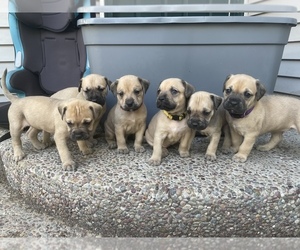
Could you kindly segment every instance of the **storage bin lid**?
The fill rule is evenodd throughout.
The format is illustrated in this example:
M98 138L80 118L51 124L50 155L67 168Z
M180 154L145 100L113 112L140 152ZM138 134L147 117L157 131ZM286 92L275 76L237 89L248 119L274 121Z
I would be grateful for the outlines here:
M87 6L79 7L78 10L79 13L101 13L99 12L108 13L173 13L192 12L211 13L234 12L297 12L297 8L295 6L285 5L267 5L245 4L162 4L158 5L114 5L92 6Z
M242 16L214 17L216 16L186 17L145 17L123 18L86 18L78 20L78 26L87 25L91 25L118 24L122 25L131 24L181 24L188 23L186 24L199 23L268 23L285 24L293 26L297 26L297 21L295 18L283 17L258 17Z
M243 4L166 4L164 5L115 5L93 6L87 6L78 8L78 13L222 13L226 12L231 13L258 12L297 12L297 7L286 5L265 5ZM297 20L293 18L285 17L237 16L170 16L148 17L109 17L83 18L78 21L78 25L109 24L151 24L184 23L278 23L287 24L293 26L297 26Z

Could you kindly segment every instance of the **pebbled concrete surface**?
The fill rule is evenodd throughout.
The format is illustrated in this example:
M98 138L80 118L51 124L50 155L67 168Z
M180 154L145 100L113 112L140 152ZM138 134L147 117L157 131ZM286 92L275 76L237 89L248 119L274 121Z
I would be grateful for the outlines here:
M1 250L5 242L11 249L11 244L16 242L15 240L3 242L3 238L37 237L98 237L99 235L94 234L91 232L79 227L74 223L66 223L55 216L51 216L40 209L38 209L25 199L24 199L20 193L15 190L13 190L7 181L4 167L1 160L0 163L0 240ZM0 136L6 132L6 130L0 129ZM25 241L20 241L21 245L24 246ZM45 244L43 241L41 245Z
M204 153L208 144L207 138L198 137L193 142L190 158L183 159L179 157L176 146L170 149L170 154L159 167L148 166L147 162L153 150L145 143L146 152L141 154L134 153L132 142L129 142L130 153L126 155L118 155L115 150L108 149L104 138L100 137L94 153L88 157L84 157L80 154L76 144L70 143L71 150L79 166L77 172L66 172L61 170L59 156L54 146L42 151L35 151L28 140L23 136L26 158L17 164L12 161L12 149L10 140L1 143L0 150L3 165L10 187L21 196L28 206L51 216L45 218L49 221L54 217L53 231L49 225L49 234L53 233L71 235L89 234L101 236L136 237L198 236L213 237L230 237L234 236L245 237L300 237L300 136L294 131L288 131L279 147L269 152L260 152L254 149L245 164L231 162L231 155L218 154L218 161L212 162L204 160ZM257 143L262 143L268 139L268 135L260 137ZM47 234L46 231L38 231L38 234ZM34 220L32 224L40 224ZM59 224L63 221L68 224Z

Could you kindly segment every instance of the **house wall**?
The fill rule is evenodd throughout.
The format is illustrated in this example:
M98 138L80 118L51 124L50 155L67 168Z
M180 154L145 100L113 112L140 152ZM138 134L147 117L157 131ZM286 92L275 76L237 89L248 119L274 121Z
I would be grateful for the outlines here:
M1 8L0 17L0 72L2 72L6 68L12 69L14 66L14 49L13 49L11 37L8 25L7 8L8 3L9 2L1 0L3 1L0 1L0 10Z
M8 8L8 1L2 0L0 2L0 79L5 68L9 70L14 68L14 51L13 47L10 33L8 25L8 14L7 16ZM7 100L2 94L2 90L0 87L0 102Z
M290 33L289 42L285 47L281 64L277 80L275 87L275 91L285 93L292 94L300 96L300 24L300 0L248 0L248 3L263 4L275 4L292 5L297 7L298 9L297 13L292 13L276 14L272 13L272 15L283 16L287 16L295 18L298 20L298 25L292 28ZM271 14L256 14L267 16Z

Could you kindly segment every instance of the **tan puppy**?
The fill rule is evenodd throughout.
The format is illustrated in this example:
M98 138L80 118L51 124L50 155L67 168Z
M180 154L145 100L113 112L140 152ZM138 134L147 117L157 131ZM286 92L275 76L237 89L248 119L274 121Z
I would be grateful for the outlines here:
M81 79L78 87L71 87L63 89L57 92L51 96L51 97L59 99L64 99L75 98L85 99L99 104L103 107L102 112L103 114L106 110L106 99L111 81L109 80L105 77L101 75L95 74L91 74L86 76Z
M101 75L97 74L91 74L86 76L81 79L78 87L71 87L63 89L57 92L51 96L52 98L63 99L78 98L83 99L97 103L102 106L102 111L98 119L94 123L95 127L94 128L94 134L100 121L103 115L106 111L106 99L111 81L105 77ZM48 145L50 144L50 135L44 132L43 142ZM98 142L92 136L89 141L88 146L91 147Z
M225 111L222 104L223 99L218 96L208 92L203 91L199 91L192 94L189 100L187 108L187 123L190 128L206 136L210 136L210 142L206 151L205 158L209 160L216 160L216 153L220 138L223 130L224 134L224 140L222 148L226 149L231 146L231 142L230 138L229 129L225 116Z
M145 134L146 141L153 147L153 153L148 162L152 165L160 165L162 157L168 156L167 146L168 147L179 142L179 153L181 157L189 157L189 151L194 135L194 131L187 126L186 111L187 101L194 91L194 87L183 80L176 78L170 78L161 82L157 92L156 104L160 111L154 115L150 122Z
M40 149L46 147L37 138L37 133L42 130L54 135L55 143L61 159L64 170L75 170L75 163L72 159L70 152L67 146L67 139L70 138L77 141L79 147L83 154L89 154L93 152L88 148L85 141L91 137L93 131L94 123L97 119L102 109L101 105L88 101L75 98L67 100L60 100L43 96L35 96L19 98L11 94L8 90L5 82L7 71L6 69L3 74L1 84L5 95L12 102L8 112L9 126L14 152L14 160L19 161L25 157L22 147L22 143L20 138L24 128L29 127L33 128L28 131L28 136L35 148Z
M117 148L118 153L122 153L124 154L129 153L126 143L126 139L128 135L133 134L135 135L134 147L136 152L144 152L144 148L142 145L143 137L146 126L147 109L144 103L144 96L148 88L150 83L146 80L133 75L125 75L111 84L111 90L117 98L117 103L110 111L104 124L105 128L105 137L110 149Z
M257 149L263 151L267 151L272 149L282 140L283 132L292 128L297 129L300 133L300 100L292 97L272 95L264 96L266 91L262 84L256 79L248 75L240 74L235 75L230 75L226 80L224 84L224 108L227 110L226 117L229 124L232 138L233 151L237 154L233 155L233 160L240 162L245 162L258 136L266 133L271 132L271 138L269 142L264 145L257 146Z

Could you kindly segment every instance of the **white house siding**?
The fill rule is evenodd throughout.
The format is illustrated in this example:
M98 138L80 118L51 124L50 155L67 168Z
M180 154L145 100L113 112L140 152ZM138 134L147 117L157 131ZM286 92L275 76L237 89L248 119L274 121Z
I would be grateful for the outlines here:
M287 16L295 18L298 20L298 25L292 28L290 33L289 42L285 47L281 64L277 80L275 87L275 91L278 92L296 95L300 96L300 23L300 0L263 0L259 1L255 0L248 0L248 3L265 4L276 4L291 5L296 6L298 10L297 13L290 13L276 14L272 13L271 15L283 16ZM260 15L264 15L266 16L271 14L257 14Z
M5 68L9 70L14 68L14 50L8 25L8 1L4 0L0 0L0 79ZM3 96L2 92L2 89L0 87L0 102L4 101L7 99Z

